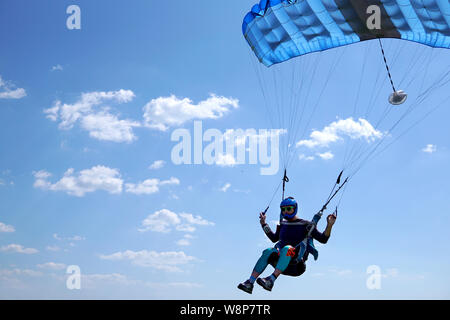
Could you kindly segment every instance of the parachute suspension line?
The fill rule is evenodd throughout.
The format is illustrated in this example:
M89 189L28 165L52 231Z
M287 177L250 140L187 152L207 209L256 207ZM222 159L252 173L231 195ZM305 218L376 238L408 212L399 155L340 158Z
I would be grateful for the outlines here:
M289 115L287 119L286 128L287 132L286 133L287 136L286 141L287 141L284 147L285 151L285 161L283 165L285 169L287 165L286 161L288 155L290 151L291 130L293 113L294 107L293 109L294 101L294 90L295 80L296 68L297 64L293 63L292 62L293 66L291 72L290 90L289 94L288 115ZM288 86L287 83L286 86Z
M379 147L381 143L377 144L377 146L369 153L366 155L365 159L355 171L355 173L359 171L364 164L377 157L408 132L416 126L431 114L443 105L450 99L450 96L448 96L438 103L429 111L410 126L392 141L376 153L375 153ZM408 109L392 127L389 131L389 133L407 116L415 109L430 95L437 89L441 87L450 81L450 78L446 79L449 74L450 76L450 71L445 71L443 75L437 80L427 89L419 95L414 102ZM412 76L413 79L423 78L425 77L419 77L419 73L414 73ZM429 61L427 65L426 71L428 69ZM443 70L448 70L448 68L444 68ZM423 88L423 82L421 86ZM428 74L428 71L425 72Z
M334 186L333 187L325 203L322 207L320 211L317 213L321 216L326 209L329 204L342 189L345 185L346 186L350 179L350 177L347 177L341 185L342 174L343 176L343 171L341 171ZM337 189L335 188L338 186L339 186ZM337 207L336 210L337 212Z
M381 150L379 151L366 161L369 161L375 158L385 151L387 149L393 144L421 122L425 119L442 106L446 102L450 99L450 95L449 95L435 106L423 116L405 130L398 136Z
M359 151L354 154L353 159L348 162L352 163L346 168L354 167L352 166L355 165L355 173L358 172L360 167L364 166L364 164L375 152L399 123L417 107L418 103L418 98L416 98L416 101L408 107L404 113L400 118L383 136L379 142L373 147L368 146L364 148L361 147ZM423 58L423 54L426 53L426 47L420 51L416 49L407 70L415 70L414 66ZM392 110L392 106L388 104L385 110L376 124L375 129L377 130L381 124ZM408 75L410 75L412 79L407 87L411 84L412 81L416 79L424 78L426 77L419 77L420 71L414 72L406 72L402 78L400 84L406 80ZM402 45L397 45L396 55L394 61L396 61L401 54L405 46L405 45L402 41ZM419 65L425 66L425 70L427 70L430 62L429 60L428 63L422 63ZM357 162L360 158L365 159L358 164ZM377 154L382 152L387 148L385 148ZM377 95L378 98L380 90ZM369 115L366 113L366 117ZM377 80L378 83L378 77Z
M390 71L389 65L388 65L384 50L382 43L380 38L378 38L379 43L381 50L385 65L388 75L393 91L393 92L397 92L396 91L393 81Z
M268 204L268 205L264 211L263 210L264 215L266 214L272 202L275 197L276 193L277 194L282 182L283 181L280 181L271 198Z
M327 201L330 199L338 184L339 186L341 178L342 177L343 171L341 171L334 186L333 187L327 199Z
M286 170L287 172L286 168L284 171L284 175L282 180L283 184L282 195L282 200L286 199L285 198L285 185L288 181L289 183L289 178L287 176Z
M450 99L450 95L443 100L439 103L431 110L421 118L408 128L399 136L381 150L376 153L377 149L381 146L385 139L398 125L408 115L412 112L412 109L416 108L423 100L416 99L412 105L394 124L383 137L376 145L372 150L365 155L363 160L359 164L359 165L351 175L354 176L366 163L380 155L383 152L410 130L417 125L426 118L432 113L436 110L448 100ZM363 155L361 153L360 157Z
M334 72L346 51L347 47L343 47L339 56L336 52L333 60L332 65L328 72L326 80L314 105L311 113L304 127L301 135L299 140L302 140L306 134L308 128L316 112L326 89ZM295 158L293 153L289 156L288 167ZM300 127L298 125L294 136L297 137L299 133ZM310 82L312 82L315 77L313 77ZM309 91L308 94L309 96Z
M367 65L369 49L369 44L368 46L367 44L360 75L358 87L354 103L352 117L356 117L356 111L359 100L362 84L364 78L366 66ZM347 143L345 148L345 152L343 160L342 167L345 171L346 165L349 158L349 155L351 155L355 149L356 142L354 141L351 148L349 148L350 143Z
M423 66L425 67L421 70L411 74L411 80L408 85L409 86L413 81L418 79L422 79L419 90L420 94L415 100L405 111L400 117L392 126L377 145L374 149L369 152L360 166L363 166L363 162L369 161L369 158L373 158L380 154L401 137L398 137L393 141L386 146L382 150L375 154L375 153L387 136L409 115L435 90L450 71L447 71L445 75L437 80L429 87L423 91L422 90L424 86L424 79L428 77L428 73L430 64L433 59L433 53L436 52L432 47L432 52L429 56L428 61L424 61ZM425 118L429 115L427 114L421 119L404 132L405 133L414 127ZM421 71L424 71L424 75L420 76ZM401 81L406 80L406 75ZM413 66L413 68L418 61L417 60ZM443 103L447 100L445 100L441 103Z
M302 126L303 119L307 108L310 94L312 90L313 84L313 80L316 74L318 65L320 64L321 55L316 53L314 62L311 64L307 63L306 65L312 65L309 71L305 69L302 73L302 82L298 85L300 85L300 93L298 96L298 100L296 104L298 107L294 109L293 124L295 123L294 121L297 117L298 109L301 109L299 120L296 126L296 129L293 136L294 143L298 134L299 130ZM309 80L308 87L303 86L304 82ZM304 77L305 74L310 74L309 79ZM303 96L302 93L304 87L306 92ZM312 60L307 55L306 59Z
M264 104L266 111L265 115L269 120L273 128L274 127L273 120L272 122L272 117L268 116L270 113L270 111L268 103L268 98L266 95L266 89L263 81L262 76L259 71L260 71L259 67L253 58L251 51L249 51L250 60L251 60L253 66L258 79L259 86L263 96Z
M285 168L283 178L279 183L272 196L266 208L263 212L265 215L268 210L273 200L279 189L282 183L282 200L286 199L285 198L286 183L289 182L289 178L287 176L287 171Z
M272 69L272 76L273 84L275 99L274 103L276 108L277 114L277 121L278 125L283 125L282 110L280 103L280 99L278 93L278 85L277 81L276 72L274 68L270 68ZM284 162L284 152L281 152L280 157L281 155L281 161ZM278 66L272 66L276 68Z

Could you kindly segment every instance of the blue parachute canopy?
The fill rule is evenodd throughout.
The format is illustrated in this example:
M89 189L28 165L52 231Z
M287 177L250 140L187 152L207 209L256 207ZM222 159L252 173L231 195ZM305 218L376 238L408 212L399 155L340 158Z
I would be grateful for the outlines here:
M450 48L450 0L261 0L259 4L255 4L249 13L245 16L242 28L243 33L250 46L258 58L264 65L269 66L306 54L377 38L396 38L412 41L433 47ZM380 29L369 27L367 22L373 14L373 5L380 12Z

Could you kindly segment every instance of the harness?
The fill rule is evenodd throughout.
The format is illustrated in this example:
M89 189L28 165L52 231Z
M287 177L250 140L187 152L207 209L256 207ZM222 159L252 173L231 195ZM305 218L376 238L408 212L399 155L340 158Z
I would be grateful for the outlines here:
M341 171L334 186L331 191L329 196L327 200L319 212L314 215L312 221L308 224L307 229L307 235L303 241L295 247L295 252L298 253L296 259L292 259L294 263L303 262L307 260L309 254L313 255L314 260L318 260L319 251L315 248L312 233L317 226L318 223L322 217L324 212L329 204L339 192L347 183L349 180L348 176L341 185L341 179L344 171ZM285 186L285 182L288 182L289 180L286 175L286 171L285 169L283 180L283 198L284 196ZM337 206L333 214L337 214L338 208ZM278 249L282 249L278 245L274 246ZM336 189L337 185L340 187ZM280 224L281 222L281 216L280 218Z

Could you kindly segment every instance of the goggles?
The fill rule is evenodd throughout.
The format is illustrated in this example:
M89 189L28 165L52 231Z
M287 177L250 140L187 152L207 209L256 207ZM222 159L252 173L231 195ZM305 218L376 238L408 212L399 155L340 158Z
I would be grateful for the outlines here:
M285 212L289 212L294 210L296 208L293 206L283 206L285 207L281 207L281 211L282 213Z

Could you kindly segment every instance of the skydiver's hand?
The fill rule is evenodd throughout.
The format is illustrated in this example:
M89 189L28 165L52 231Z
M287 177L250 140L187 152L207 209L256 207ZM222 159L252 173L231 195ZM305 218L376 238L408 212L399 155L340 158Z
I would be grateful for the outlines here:
M265 216L264 212L261 212L259 216L260 222L261 225L265 225L266 224L265 219L266 221L266 214Z
M333 214L328 215L327 220L327 222L329 226L333 226L337 218L337 216L334 212Z

